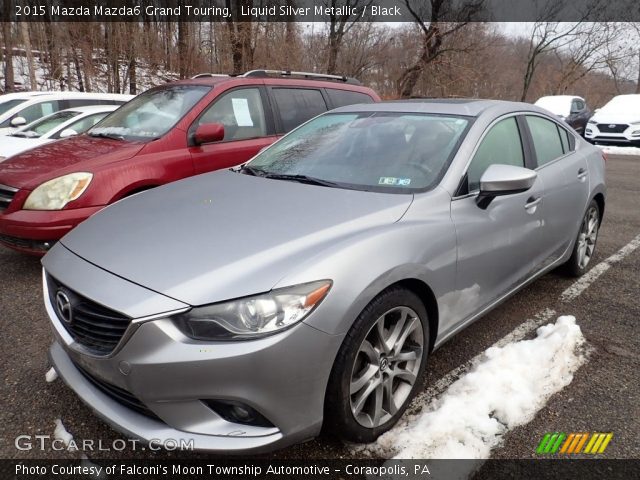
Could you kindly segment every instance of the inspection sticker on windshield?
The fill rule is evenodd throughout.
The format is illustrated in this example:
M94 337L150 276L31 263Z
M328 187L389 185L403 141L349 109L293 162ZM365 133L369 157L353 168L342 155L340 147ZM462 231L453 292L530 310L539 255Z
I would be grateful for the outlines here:
M409 178L383 177L382 177L381 176L378 183L379 185L400 186L408 186L412 180Z

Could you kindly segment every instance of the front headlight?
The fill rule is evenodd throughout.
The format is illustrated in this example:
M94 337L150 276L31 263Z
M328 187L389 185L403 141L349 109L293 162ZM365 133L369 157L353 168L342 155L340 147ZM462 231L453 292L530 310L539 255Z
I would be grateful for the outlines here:
M193 339L209 341L222 340L251 339L283 330L301 321L320 303L330 289L332 281L324 280L280 289L263 294L196 308L173 317L174 324L187 336Z
M92 179L93 175L87 172L78 172L59 177L48 181L37 187L28 197L23 207L26 210L60 210L68 203L79 198L88 186Z
M596 123L598 122L593 119L589 119L587 123L595 125L596 124L598 124Z

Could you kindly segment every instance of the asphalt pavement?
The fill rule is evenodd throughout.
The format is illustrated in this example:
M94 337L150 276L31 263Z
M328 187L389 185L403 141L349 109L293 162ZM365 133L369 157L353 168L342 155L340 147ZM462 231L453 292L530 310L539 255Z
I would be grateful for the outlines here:
M562 302L561 295L575 280L555 272L545 275L459 334L431 356L429 361L426 388L447 376L449 372L466 363L522 323L545 309L553 309L559 314L574 315L590 346L589 361L578 370L572 383L552 397L532 422L508 432L502 445L491 453L496 458L536 458L535 449L546 432L613 432L613 439L602 457L611 458L640 458L640 335L637 330L640 314L640 248L618 262L613 264L574 300ZM59 379L51 383L45 382L45 375L50 366L46 354L52 335L43 305L41 289L41 269L39 260L0 247L0 325L2 329L0 341L2 385L0 391L0 458L78 458L78 452L55 451L47 447L40 449L36 441L32 450L18 450L14 440L20 435L54 435L55 419L59 418L77 441L90 440L109 446L122 436L96 417ZM605 260L640 234L640 157L611 156L607 163L608 196L606 210L593 265ZM355 455L353 449L323 434L319 439L285 449L263 458L302 459L350 458ZM86 452L90 458L172 458L178 455L174 452L127 449L120 451L102 451ZM181 452L180 458L210 458L208 454Z

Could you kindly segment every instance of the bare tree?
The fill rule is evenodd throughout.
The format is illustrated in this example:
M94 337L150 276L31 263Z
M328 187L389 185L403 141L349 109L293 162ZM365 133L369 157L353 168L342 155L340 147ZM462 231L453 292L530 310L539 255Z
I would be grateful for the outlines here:
M372 1L356 0L325 0L324 5L331 8L329 18L327 45L328 43L327 58L327 66L326 70L328 74L337 74L336 66L339 53L344 37L362 16L365 7L370 5ZM353 9L357 9L355 15L350 14Z
M484 6L484 0L467 0L455 6L448 0L404 0L405 5L421 33L420 49L417 58L412 65L402 71L398 79L398 93L402 98L411 97L419 78L427 65L444 53L454 50L443 45L446 38L456 32L466 27L475 15L481 12ZM454 18L462 21L452 22L444 22L445 18Z

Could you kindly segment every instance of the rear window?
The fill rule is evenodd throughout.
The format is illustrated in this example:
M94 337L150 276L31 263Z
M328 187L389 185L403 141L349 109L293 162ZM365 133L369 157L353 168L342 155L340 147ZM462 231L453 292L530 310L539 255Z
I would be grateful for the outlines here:
M320 90L313 89L293 88L274 88L272 92L278 108L282 125L282 129L285 133L290 131L310 119L318 115L327 111L327 106Z
M564 154L563 142L561 138L559 130L555 123L542 117L532 116L526 116L526 120L530 130L539 166L542 166L556 159ZM568 144L568 139L564 139L566 140Z
M345 90L331 89L325 89L328 95L334 108L355 104L368 103L372 103L375 101L370 96L363 93Z

